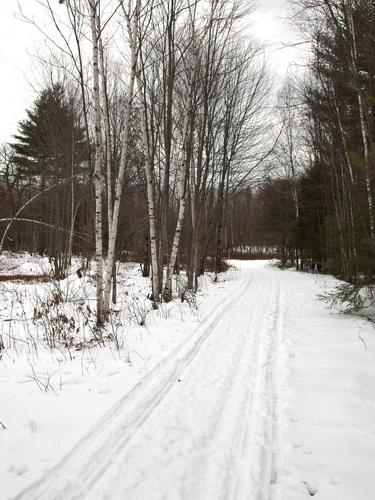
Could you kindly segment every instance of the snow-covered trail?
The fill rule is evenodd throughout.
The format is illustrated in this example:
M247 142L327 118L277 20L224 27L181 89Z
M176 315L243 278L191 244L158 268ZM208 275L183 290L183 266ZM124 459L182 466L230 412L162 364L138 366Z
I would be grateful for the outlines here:
M237 499L262 500L277 497L278 429L278 388L280 373L279 347L283 320L284 293L277 274L266 267L242 263L236 292L226 297L221 304L182 345L178 346L166 361L158 365L109 411L73 450L48 474L22 493L16 498L29 500L80 499L155 499L186 500Z

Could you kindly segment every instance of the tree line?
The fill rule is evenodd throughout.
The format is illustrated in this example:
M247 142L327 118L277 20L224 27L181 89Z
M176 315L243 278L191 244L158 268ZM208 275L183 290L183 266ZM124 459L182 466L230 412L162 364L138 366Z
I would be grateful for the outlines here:
M279 246L284 264L332 273L357 286L372 283L374 279L374 210L375 180L374 174L375 144L374 138L375 128L375 56L375 3L367 0L304 0L294 3L294 22L298 23L311 49L305 75L291 76L280 93L277 107L284 124L277 150L279 174L265 183L257 195L252 215L254 231L262 242L270 240Z

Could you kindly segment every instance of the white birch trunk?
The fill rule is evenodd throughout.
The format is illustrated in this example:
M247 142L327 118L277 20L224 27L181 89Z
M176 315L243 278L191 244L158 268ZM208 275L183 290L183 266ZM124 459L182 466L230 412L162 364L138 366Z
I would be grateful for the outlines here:
M373 203L371 190L370 171L370 156L369 154L367 126L365 118L365 113L364 109L363 96L359 91L358 96L360 119L363 143L364 151L366 174L365 173L366 181L366 187L368 203L369 210L370 232L372 241L374 238L374 226Z
M348 190L348 206L350 218L351 230L351 236L353 248L353 253L356 260L357 257L356 245L355 236L355 228L354 220L352 204L351 188L355 187L354 175L352 166L347 145L344 128L342 123L339 105L337 100L335 88L333 80L332 79L331 84L335 109L339 127L343 148L345 160L349 175L350 181L350 186Z
M104 53L103 45L100 30L100 25L99 18L97 18L97 26L99 50L99 60L100 66L101 86L104 124L106 141L106 165L107 187L107 205L108 229L109 239L111 236L111 227L113 215L112 183L112 172L111 149L111 136L109 116L109 108L107 90L107 85L105 72Z
M197 228L198 214L198 193L196 185L196 167L194 157L192 157L191 162L190 188L191 206L192 239L193 238L191 249L192 250L189 273L188 274L188 281L187 285L189 289L193 289L194 285L196 281L196 271L198 268L198 246L197 235L199 232Z
M100 108L100 87L99 83L98 44L96 0L89 0L91 23L92 47L93 66L94 92L95 124L95 167L94 176L95 198L95 214L96 274L96 291L97 313L97 322L99 326L103 323L103 293L104 289L103 276L103 251L102 228L102 175L101 171L102 161L101 117Z
M72 137L73 143L72 151L71 170L71 210L70 231L69 236L67 253L66 260L66 270L70 266L71 262L73 241L75 218L76 213L74 209L75 202L74 181L74 167L75 149L74 132Z
M371 187L370 172L370 157L368 139L369 141L369 134L366 117L367 112L363 94L360 88L360 82L357 81L357 89L359 109L361 128L363 142L365 163L366 172L365 176L366 180L366 187L368 203L371 241L374 241L375 226L373 208L373 203ZM351 52L352 64L352 69L358 80L358 57L356 37L353 17L352 14L352 6L350 1L348 12L349 10L349 19L352 42Z
M135 73L136 63L136 51L134 45L134 33L132 33L129 16L126 16L127 25L131 48L131 70L128 90L128 94L126 98L124 112L124 122L122 134L122 143L121 156L119 170L116 182L115 196L112 216L110 223L108 254L105 277L105 281L104 304L108 309L109 303L111 291L111 284L114 266L116 242L118 230L119 215L123 188L123 184L128 153L128 145L130 126L130 121L134 90Z
M191 122L192 104L192 91L193 83L190 82L186 106L186 110L184 119L182 156L183 156L181 164L178 190L179 204L179 211L174 236L169 262L167 268L166 282L163 293L163 297L166 302L170 301L172 298L172 276L176 261L179 248L182 227L185 215L186 199L186 191L185 187L188 161L188 146L189 126Z
M152 276L152 296L154 303L158 303L160 299L159 283L157 242L156 235L156 223L154 193L154 181L149 150L149 144L146 119L146 105L144 95L144 87L140 73L141 69L138 64L138 53L140 48L139 44L138 27L140 7L141 7L140 0L137 0L133 15L133 24L131 27L130 18L130 13L126 12L122 2L121 6L127 23L133 67L132 70L134 74L132 76L134 86L134 79L137 84L139 95L142 138L144 153L144 164L147 186L148 217L149 221L150 241ZM129 1L129 11L131 5Z
M140 48L137 44L138 38L138 26L140 7L140 1L138 0L133 15L134 22L133 25L133 33L131 33L131 47L133 58L135 62L135 77L137 84L139 94L141 126L144 155L144 165L147 187L147 193L148 213L150 237L151 262L152 276L152 301L157 304L160 300L159 279L159 268L157 242L157 229L156 231L157 222L155 212L155 204L154 177L152 169L149 147L149 142L147 129L146 112L146 105L144 93L144 84L141 78L141 69L137 63L138 57L138 52Z
M331 86L333 97L335 109L339 127L341 137L342 141L345 159L346 161L351 184L353 187L355 184L353 170L349 155L345 133L341 118L341 115L336 95L335 87L332 79L331 81Z
M144 164L147 187L147 194L148 212L150 236L151 264L152 272L152 298L155 303L160 302L158 259L157 249L155 203L154 196L154 178L151 166L151 162L149 150L149 145L147 129L145 101L143 91L143 84L138 70L136 76L137 84L139 92L142 136L142 139L144 151Z

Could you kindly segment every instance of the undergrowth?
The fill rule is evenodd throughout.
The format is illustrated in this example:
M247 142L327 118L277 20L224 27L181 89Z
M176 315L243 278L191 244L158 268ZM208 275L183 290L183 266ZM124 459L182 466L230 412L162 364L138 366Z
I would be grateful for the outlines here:
M335 287L333 291L318 295L318 298L330 308L338 308L342 313L352 315L363 317L375 325L375 284L363 285L355 285L347 283L343 283Z

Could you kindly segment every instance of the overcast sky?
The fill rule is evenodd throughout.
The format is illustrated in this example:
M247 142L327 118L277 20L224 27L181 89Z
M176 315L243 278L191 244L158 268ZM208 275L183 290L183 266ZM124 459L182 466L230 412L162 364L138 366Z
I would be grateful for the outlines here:
M18 120L25 118L25 108L29 107L35 96L33 89L33 61L32 54L36 52L36 47L43 42L42 36L37 32L36 28L17 19L18 0L1 0L0 33L0 143L8 142L16 131ZM287 21L287 0L258 0L258 6L252 17L252 30L255 35L268 45L268 52L273 73L276 74L275 85L278 85L283 78L289 65L294 63L299 56L296 50L282 48L283 44L295 40L297 36ZM29 13L31 7L34 6L36 16L42 16L33 0L20 0L21 5L27 6Z

